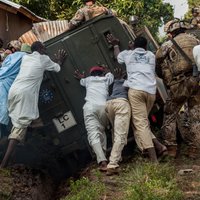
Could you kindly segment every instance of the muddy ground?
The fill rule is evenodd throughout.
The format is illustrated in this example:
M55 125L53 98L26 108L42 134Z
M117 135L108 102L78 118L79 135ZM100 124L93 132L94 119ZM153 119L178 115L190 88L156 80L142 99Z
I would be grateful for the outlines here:
M0 199L3 200L9 200L7 199L16 200L52 200L52 196L54 193L55 186L53 182L50 177L46 174L40 171L28 168L24 166L17 165L10 168L7 170L0 170Z
M59 200L67 196L70 192L69 183L71 180L75 181L78 177L64 180L58 184L55 184L49 175L44 172L35 169L31 169L22 165L16 165L4 170L0 170L0 200L9 200L7 199L16 200ZM170 165L174 166L176 171L175 176L176 181L179 189L183 192L184 196L184 200L200 200L200 157L195 160L191 160L186 157L182 154L175 160L171 160L159 163L164 166L166 162ZM106 190L103 194L100 199L109 200L119 199L123 199L124 193L123 188L125 176L129 176L127 168L131 168L135 166L135 163L142 162L146 162L146 158L141 159L140 154L136 156L129 156L125 158L121 165L121 173L117 176L107 176L103 173L100 174L102 183L105 185ZM86 177L91 181L96 181L99 175L96 174L97 167L95 161L89 165L79 173L79 177ZM192 169L192 172L186 172L180 175L179 171L183 169Z

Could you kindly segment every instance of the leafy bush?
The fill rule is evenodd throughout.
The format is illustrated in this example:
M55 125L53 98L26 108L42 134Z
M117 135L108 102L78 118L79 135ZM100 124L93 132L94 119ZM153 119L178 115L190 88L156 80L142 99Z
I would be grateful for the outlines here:
M137 15L139 18L139 25L141 26L146 25L150 29L151 33L155 36L158 31L158 27L162 25L162 20L165 22L173 18L173 6L168 3L166 3L161 0L139 0L141 1L135 0L111 0L113 1L107 0L98 0L97 2L103 5L116 11L119 17L128 22L129 16L133 15ZM60 1L52 0L12 0L12 1L20 4L25 6L35 13L40 16L51 20L60 19L71 19L77 10L83 5L82 0L58 0Z

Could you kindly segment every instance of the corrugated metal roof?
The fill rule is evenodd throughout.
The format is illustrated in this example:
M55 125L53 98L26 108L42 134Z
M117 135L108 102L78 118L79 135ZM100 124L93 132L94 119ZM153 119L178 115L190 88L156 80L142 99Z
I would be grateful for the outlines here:
M8 0L0 0L0 2L2 2L15 8L19 9L21 6L22 5L20 5Z
M33 42L38 41L39 41L39 37L38 39L37 37L33 32L32 30L31 30L27 32L22 35L19 39L22 43L26 43L27 44L32 45Z
M1 8L10 12L12 12L12 10L13 8L16 13L19 12L21 13L32 20L36 22L47 21L47 20L38 16L31 11L25 7L16 3L13 2L9 0L0 0L0 8Z
M33 31L40 40L41 41L46 41L62 33L68 29L68 21L66 20L55 20L57 21L52 21L36 23L33 24Z
M44 42L64 32L68 30L68 21L66 20L58 20L54 21L50 21L46 22L34 23L33 26L32 30L29 31L23 34L19 39L21 42L30 44L30 45L35 41L40 40L38 41Z

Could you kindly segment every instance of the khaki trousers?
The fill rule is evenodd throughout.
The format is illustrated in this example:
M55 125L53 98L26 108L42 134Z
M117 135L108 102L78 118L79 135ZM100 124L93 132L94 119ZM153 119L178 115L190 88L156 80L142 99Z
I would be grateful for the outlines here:
M13 126L10 134L8 138L9 139L14 139L20 142L22 142L24 140L27 130L27 128L18 128Z
M110 121L112 125L113 129L113 145L109 159L109 163L107 167L108 168L114 168L119 167L118 162L119 162L121 158L121 154L124 147L127 143L127 139L129 128L131 113L131 111L129 103L127 99L123 98L119 98L107 101L106 107L106 111L108 118Z
M138 90L130 89L129 88L128 96L131 107L132 113L132 119L134 134L136 142L140 150L142 151L146 149L154 147L152 139L156 138L155 137L151 131L149 122L148 117L149 113L151 110L153 106L155 99L155 95L147 93L148 92Z

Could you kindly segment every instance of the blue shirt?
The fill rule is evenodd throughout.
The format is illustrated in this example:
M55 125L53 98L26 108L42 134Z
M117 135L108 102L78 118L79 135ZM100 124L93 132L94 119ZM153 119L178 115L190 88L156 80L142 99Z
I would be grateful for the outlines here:
M8 110L7 102L8 100L8 93L11 86L20 70L20 66L22 59L23 55L27 54L24 52L15 52L15 53L8 55L4 61L3 61L1 66L0 69L0 123L3 124L7 125L9 121Z
M128 88L123 86L125 80L123 79L117 79L114 81L112 93L107 99L108 100L119 98L123 98L128 99Z

